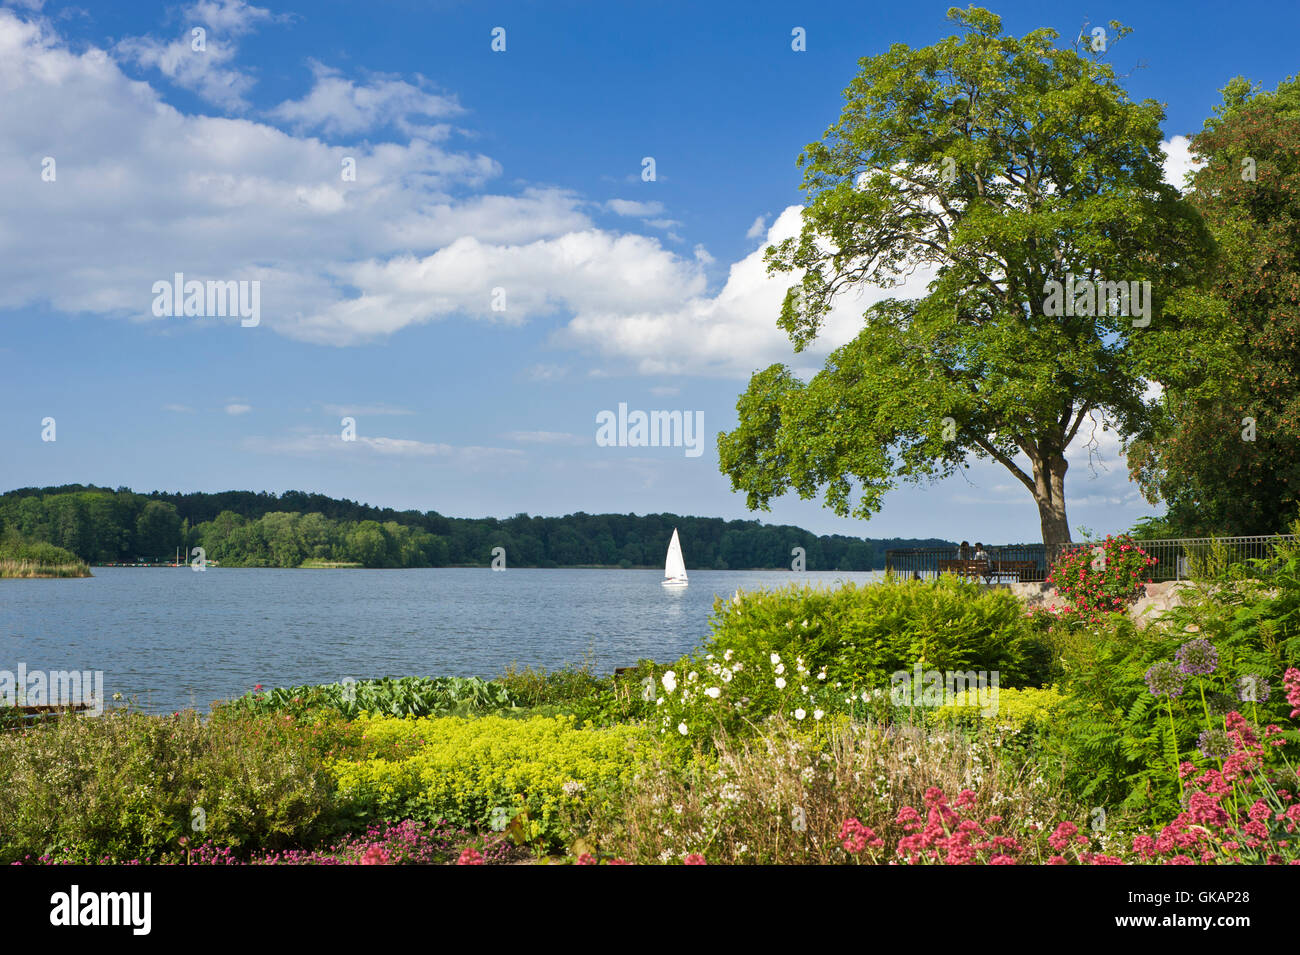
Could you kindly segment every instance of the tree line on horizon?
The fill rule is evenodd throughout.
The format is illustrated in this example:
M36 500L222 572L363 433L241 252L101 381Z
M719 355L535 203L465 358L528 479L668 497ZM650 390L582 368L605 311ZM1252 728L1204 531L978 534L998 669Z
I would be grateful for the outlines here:
M447 517L437 512L381 508L307 492L138 493L124 487L115 490L88 485L14 489L0 496L0 539L11 537L59 546L92 564L168 560L202 546L206 558L231 567L297 567L310 560L355 563L371 568L488 565L495 547L505 547L507 567L661 566L673 528L680 532L689 569L771 569L791 567L793 547L803 547L808 570L864 571L884 568L884 551L900 547L952 546L942 539L875 539L815 534L799 527L693 516L576 513L555 518L519 514L508 519Z

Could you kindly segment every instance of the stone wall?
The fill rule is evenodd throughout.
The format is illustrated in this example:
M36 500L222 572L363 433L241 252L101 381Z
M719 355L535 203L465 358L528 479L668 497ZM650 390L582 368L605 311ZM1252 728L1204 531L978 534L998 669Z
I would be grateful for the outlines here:
M1186 581L1169 581L1150 584L1146 588L1146 594L1129 608L1129 615L1136 621L1150 622L1181 603L1181 591L1189 586ZM1023 600L1028 608L1049 607L1054 604L1060 605L1064 602L1049 583L1014 583L1008 585L1011 591Z

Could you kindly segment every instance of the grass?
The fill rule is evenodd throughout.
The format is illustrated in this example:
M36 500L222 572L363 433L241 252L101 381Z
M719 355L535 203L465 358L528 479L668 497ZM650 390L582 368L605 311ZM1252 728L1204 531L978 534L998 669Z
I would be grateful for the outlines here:
M70 551L44 542L31 542L11 534L0 540L0 578L67 578L90 577L91 573L87 564Z
M80 561L52 564L38 561L24 560L0 557L0 579L76 578L92 577L88 565Z

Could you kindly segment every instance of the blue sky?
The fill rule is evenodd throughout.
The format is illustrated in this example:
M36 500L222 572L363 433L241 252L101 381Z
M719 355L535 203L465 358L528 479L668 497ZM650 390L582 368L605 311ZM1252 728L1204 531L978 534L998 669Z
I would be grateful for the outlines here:
M735 401L752 371L778 360L808 372L854 331L854 313L841 309L818 348L797 357L774 323L783 284L763 276L761 247L798 224L798 151L835 121L858 58L900 43L925 46L953 32L943 2L887 5L335 2L253 5L238 2L70 4L30 0L0 6L0 325L0 488L82 482L149 490L305 490L458 516L669 511L736 518L752 516L718 471L713 435L735 424ZM1228 78L1242 74L1271 88L1295 69L1293 5L1257 3L1229 17L1210 3L1128 4L1108 10L1076 4L991 3L1012 34L1049 26L1065 36L1116 17L1135 29L1111 54L1132 96L1164 101L1172 180L1187 166L1181 138L1198 130ZM895 491L871 522L838 519L817 502L783 498L761 519L865 536L934 536L1002 541L1038 539L1037 511L1027 493L998 466L975 464L965 477ZM1072 524L1103 532L1122 529L1146 512L1111 435L1102 434L1097 465L1077 446L1066 484ZM261 281L261 321L154 317L152 284L179 271L189 278ZM597 447L596 415L623 402L632 409L704 412L705 449ZM356 418L358 441L340 440L342 416ZM791 29L806 29L807 51L791 51ZM41 441L43 418L56 419L57 441ZM655 157L656 181L642 181L644 156ZM490 49L496 26L506 28L505 52ZM43 158L55 159L55 181L41 180ZM355 182L339 175L347 158L356 160ZM505 290L505 311L492 310L494 288ZM204 29L205 50L192 50L193 28Z

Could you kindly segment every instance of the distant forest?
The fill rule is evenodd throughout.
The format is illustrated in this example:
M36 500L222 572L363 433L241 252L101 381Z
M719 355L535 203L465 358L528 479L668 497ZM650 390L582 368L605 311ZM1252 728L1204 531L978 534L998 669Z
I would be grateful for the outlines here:
M310 560L355 563L374 568L489 565L494 547L505 547L507 567L617 566L626 568L662 566L672 529L679 529L688 569L789 569L794 546L805 548L807 570L882 570L886 548L951 544L937 539L867 539L836 535L817 536L799 527L667 514L639 515L575 513L561 517L453 518L430 511L396 511L304 492L137 493L125 488L66 485L57 487L15 489L0 496L0 537L55 544L91 563L173 560L176 552L202 546L206 557L228 567L297 567Z

